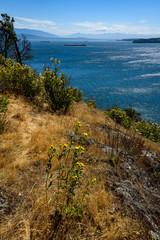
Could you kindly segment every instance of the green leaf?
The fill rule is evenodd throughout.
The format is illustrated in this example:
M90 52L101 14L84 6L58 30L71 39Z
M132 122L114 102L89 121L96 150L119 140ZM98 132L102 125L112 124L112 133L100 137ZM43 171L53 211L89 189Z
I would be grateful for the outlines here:
M54 174L52 173L49 178L50 180Z
M48 188L49 189L50 188L53 182L53 180L49 183Z

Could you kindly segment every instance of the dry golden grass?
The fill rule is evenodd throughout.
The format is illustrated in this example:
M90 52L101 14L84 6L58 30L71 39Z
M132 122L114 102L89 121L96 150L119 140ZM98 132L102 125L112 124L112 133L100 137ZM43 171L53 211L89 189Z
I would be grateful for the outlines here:
M73 130L77 121L81 122L83 126L79 133L87 132L89 137L99 142L104 142L104 135L101 129L106 123L113 127L116 125L111 119L104 115L103 111L89 108L86 103L76 103L71 111L66 115L58 115L43 111L39 112L35 107L28 103L21 97L16 98L11 96L9 105L8 118L9 124L7 129L4 133L0 135L0 188L2 197L8 201L9 208L4 213L0 211L0 239L5 240L9 239L26 240L32 239L41 240L47 240L51 239L53 228L53 220L49 214L46 207L45 190L45 168L48 161L47 152L50 145L53 144L56 148L61 143L68 143L68 131ZM84 176L84 181L90 178L97 178L97 182L88 200L86 213L82 221L70 222L70 228L67 227L69 223L63 222L60 227L56 237L54 239L112 239L142 239L137 236L141 231L141 224L136 222L136 220L130 219L122 215L120 210L115 211L115 200L111 192L104 189L104 178L103 173L105 170L106 165L99 160L108 159L108 155L101 150L97 145L86 146L85 159L86 157ZM57 167L57 160L53 160L54 171ZM89 162L88 159L98 159L98 162ZM150 143L154 150L159 146ZM51 210L54 213L54 204ZM119 129L124 132L124 128Z

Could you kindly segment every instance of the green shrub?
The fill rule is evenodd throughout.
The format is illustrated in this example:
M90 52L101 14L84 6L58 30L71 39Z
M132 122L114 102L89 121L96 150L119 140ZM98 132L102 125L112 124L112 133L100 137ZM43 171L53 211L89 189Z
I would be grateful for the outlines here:
M124 121L126 117L126 113L117 106L114 107L114 108L109 111L109 114L111 118L115 120L118 124L123 124Z
M96 100L92 97L94 96L90 96L90 98L88 99L84 99L84 102L89 106L87 107L93 108L97 108Z
M51 61L54 62L54 70L49 68L45 68L44 72L38 75L36 72L29 67L15 63L13 59L6 59L0 54L0 87L2 91L6 91L13 92L17 94L23 95L31 100L39 106L46 98L51 108L55 111L60 110L66 113L70 109L74 101L81 101L83 96L81 91L75 88L69 86L69 80L63 72L59 77L57 73L58 71L58 67L59 60L51 58Z
M91 97L89 101L86 101L86 102L88 106L88 107L93 108L97 108L96 100L95 100L92 98Z
M141 134L145 137L152 141L156 142L160 142L160 125L159 127L157 123L151 123L153 122L148 123L144 120L141 121L136 124L136 127L140 134Z
M14 60L10 59L6 60L4 57L0 56L0 86L3 91L8 91L13 92L17 94L23 95L28 98L32 99L36 96L41 92L42 85L40 80L36 72L29 67L18 64L20 63L15 63Z
M107 110L109 114L110 117L116 121L116 123L117 123L123 126L128 129L130 128L131 124L131 118L127 116L126 112L121 109L117 106L114 107L114 108Z
M78 102L82 100L83 96L83 92L76 87L75 88L71 87L71 89L73 93L73 100L76 102Z
M7 124L6 118L7 114L9 101L7 96L4 96L0 97L0 133L2 133L4 129Z
M57 59L53 59L52 57L51 61L53 61L55 65L55 67L54 71L51 69L45 69L45 70L42 75L43 77L44 88L45 88L47 99L49 100L51 107L54 111L60 110L64 112L66 112L70 109L72 105L74 100L77 101L81 100L82 98L82 93L81 91L77 91L77 88L75 88L68 86L69 82L69 80L64 73L61 73L61 75L59 77L57 73L58 72L58 68L57 66L59 62Z
M107 109L106 111L112 119L113 119L119 124L123 126L128 129L131 127L137 129L140 134L150 140L156 142L160 142L160 126L158 126L158 124L150 122L151 123L147 123L145 120L141 120L141 114L135 111L134 109L130 108L122 110L117 106L115 106L115 107L111 109Z
M141 120L141 116L140 118L141 114L142 113L137 112L132 108L128 108L123 110L125 111L127 116L131 118L132 120L139 121Z

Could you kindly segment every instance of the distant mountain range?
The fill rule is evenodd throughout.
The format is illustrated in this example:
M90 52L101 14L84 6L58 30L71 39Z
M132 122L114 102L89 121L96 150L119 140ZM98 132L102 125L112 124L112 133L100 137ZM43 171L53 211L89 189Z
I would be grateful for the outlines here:
M146 38L153 38L160 37L160 35L138 34L133 34L117 33L112 33L96 34L88 34L76 33L71 35L65 36L68 38L73 38L94 39L101 39L114 40L127 39L131 39L129 38L133 39Z
M37 30L27 29L21 29L15 28L15 31L18 37L19 37L23 34L26 35L27 39L32 40L39 40L37 39L41 40L42 38L42 40L47 39L52 39L61 38L53 34L46 32Z
M27 29L21 29L15 28L15 31L19 38L22 34L26 35L27 39L32 40L52 40L50 41L55 40L83 40L81 41L88 40L115 40L128 39L126 40L133 39L131 40L142 38L156 38L160 37L159 35L133 34L114 33L95 34L89 34L77 33L73 34L63 37L58 36L47 32L37 30Z

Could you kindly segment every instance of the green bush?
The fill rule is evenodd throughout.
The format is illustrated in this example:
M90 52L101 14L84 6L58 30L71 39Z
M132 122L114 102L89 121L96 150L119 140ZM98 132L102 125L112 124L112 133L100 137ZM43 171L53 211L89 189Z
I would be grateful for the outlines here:
M38 75L36 72L29 67L22 65L18 63L15 63L13 59L6 59L0 54L0 87L2 91L13 92L18 95L22 95L32 100L39 106L46 98L49 104L54 111L60 110L65 113L70 109L74 101L81 101L83 96L81 91L75 88L69 86L69 80L63 72L60 76L57 74L58 68L57 66L59 62L57 59L51 59L52 62L54 62L55 66L54 70L50 69L51 68L46 68L43 73Z
M82 100L83 96L83 92L76 87L75 88L71 87L71 89L73 93L73 100L76 102L78 102Z
M126 112L121 109L117 106L114 107L114 108L107 110L109 114L110 117L116 121L116 123L117 123L123 126L128 129L130 128L131 124L131 118L127 116Z
M112 119L113 119L119 124L123 126L128 129L131 127L137 129L140 134L150 140L156 142L160 142L160 126L158 126L158 124L150 122L151 123L147 123L145 120L141 120L141 114L135 111L134 109L130 108L122 110L117 106L115 106L115 107L111 109L107 109L106 111Z
M58 68L57 66L59 62L57 59L53 59L52 57L51 61L53 61L55 65L55 69L54 70L47 68L49 69L45 69L42 75L43 77L43 81L46 94L48 100L49 100L51 107L54 111L60 110L64 112L66 112L70 109L72 105L74 100L77 101L81 100L82 98L82 93L81 91L77 91L77 88L75 88L68 86L69 82L69 80L64 73L61 73L61 75L59 77L57 73L58 72Z
M140 118L141 114L142 113L137 112L132 108L128 108L123 110L125 111L127 116L131 118L133 120L137 121L137 122L141 120L141 116Z
M18 64L20 63L15 63L14 60L10 59L6 60L4 57L0 56L0 86L3 91L8 91L23 95L26 97L30 98L31 100L41 92L41 89L42 85L40 80L36 72L29 67Z
M97 108L96 100L93 99L93 97L90 97L89 101L85 100L86 104L87 102L88 107L93 108Z
M141 121L136 124L136 127L140 134L141 134L145 137L152 141L156 142L160 142L160 125L159 127L157 123L151 123L153 122L148 123L144 120Z
M0 133L2 133L4 129L4 128L7 124L6 118L7 114L9 101L7 96L3 96L1 97L0 98Z

